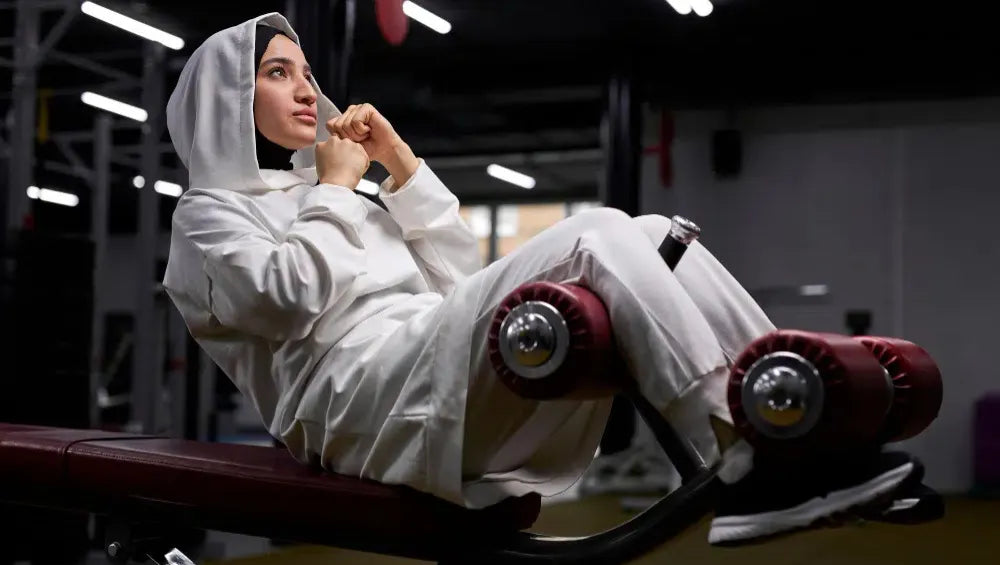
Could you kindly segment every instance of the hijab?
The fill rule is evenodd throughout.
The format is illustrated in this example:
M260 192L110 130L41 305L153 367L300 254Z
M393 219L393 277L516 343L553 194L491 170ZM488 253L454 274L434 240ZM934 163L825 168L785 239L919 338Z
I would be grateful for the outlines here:
M277 144L269 140L261 134L260 130L255 125L256 154L259 168L264 169L289 170L293 168L291 162L294 151ZM271 40L278 35L288 36L279 30L273 27L257 23L256 32L254 65L255 73L259 70L262 58Z

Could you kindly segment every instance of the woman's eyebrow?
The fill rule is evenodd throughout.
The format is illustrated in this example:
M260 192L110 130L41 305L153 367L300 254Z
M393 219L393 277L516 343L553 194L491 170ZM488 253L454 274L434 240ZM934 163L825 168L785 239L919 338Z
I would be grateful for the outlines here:
M296 66L295 62L288 58L284 57L274 57L263 62L261 65L262 66L272 63L280 63L288 65L293 67ZM304 70L307 72L311 72L311 68L309 64L304 65Z

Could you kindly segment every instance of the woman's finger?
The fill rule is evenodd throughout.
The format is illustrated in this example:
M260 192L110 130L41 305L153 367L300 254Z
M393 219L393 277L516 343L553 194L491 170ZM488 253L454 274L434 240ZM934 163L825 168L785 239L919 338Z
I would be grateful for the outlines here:
M372 105L368 103L364 103L358 107L358 114L367 125L371 121L375 114L377 114L377 110Z
M374 109L369 103L365 103L358 106L351 115L351 126L356 133L365 138L369 137L371 130L369 123L374 113Z
M341 138L347 138L346 131L345 133L346 117L342 116L336 119L335 128L337 136Z
M366 139L371 130L370 126L369 126L363 121L357 117L350 122L350 125L354 132L362 139ZM357 140L360 141L361 139Z
M349 126L351 122L353 112L356 110L356 106L353 105L348 107L348 108L340 119L340 125L343 135L353 140L354 140Z
M350 136L353 141L359 142L364 140L367 136L366 126L361 122L359 120L359 106L353 106L349 112L345 115L344 130Z

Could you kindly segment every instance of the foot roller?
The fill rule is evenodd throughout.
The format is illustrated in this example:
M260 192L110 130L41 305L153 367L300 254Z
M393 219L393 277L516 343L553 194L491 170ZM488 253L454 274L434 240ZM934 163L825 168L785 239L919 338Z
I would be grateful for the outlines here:
M734 363L728 386L728 401L735 424L742 435L760 451L798 454L834 451L907 439L920 433L936 418L942 399L941 377L937 366L925 351L912 343L892 338L847 336L780 329L755 340Z

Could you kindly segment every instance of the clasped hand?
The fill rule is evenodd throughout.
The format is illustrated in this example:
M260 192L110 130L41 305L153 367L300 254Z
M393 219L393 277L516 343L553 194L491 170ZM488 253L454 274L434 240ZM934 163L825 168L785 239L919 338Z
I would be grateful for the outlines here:
M355 189L373 160L383 165L396 180L398 185L404 183L416 170L418 161L387 120L370 104L348 106L341 116L331 119L325 124L331 138L316 145L316 164L320 182Z

